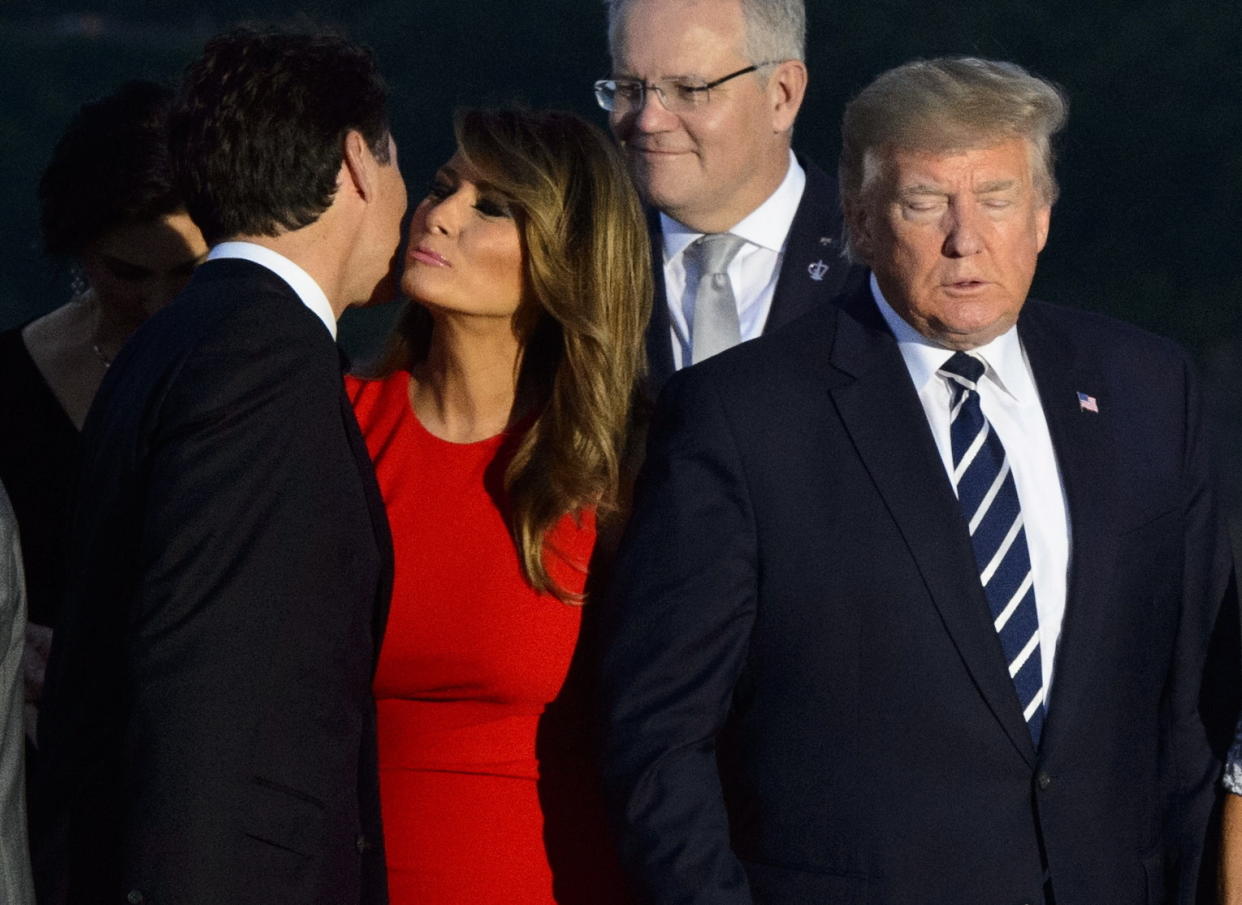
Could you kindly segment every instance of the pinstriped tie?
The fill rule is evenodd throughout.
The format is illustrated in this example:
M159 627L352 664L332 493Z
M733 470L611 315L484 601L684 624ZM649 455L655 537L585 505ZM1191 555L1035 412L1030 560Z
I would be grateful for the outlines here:
M1002 442L982 413L976 386L986 368L980 360L958 351L937 372L949 381L951 390L950 431L954 469L953 478L962 512L967 521L980 577L1013 684L1033 741L1038 747L1044 719L1044 687L1040 652L1038 618L1029 553L1016 487Z

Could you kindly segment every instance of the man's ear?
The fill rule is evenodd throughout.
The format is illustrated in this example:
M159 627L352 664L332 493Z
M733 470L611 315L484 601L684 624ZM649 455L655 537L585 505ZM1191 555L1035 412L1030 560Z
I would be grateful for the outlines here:
M865 201L857 199L846 199L843 203L844 220L848 230L850 243L855 254L864 262L869 262L874 248L874 239L873 226Z
M365 201L373 201L377 188L377 171L378 164L367 142L360 132L350 129L343 140L343 158L341 178L341 187L352 186L357 195Z
M1050 225L1051 205L1045 202L1035 211L1037 246L1037 251L1042 252L1045 246L1049 233Z
M787 60L778 64L768 81L767 88L772 115L773 132L787 132L792 128L804 98L807 85L807 68L801 60Z

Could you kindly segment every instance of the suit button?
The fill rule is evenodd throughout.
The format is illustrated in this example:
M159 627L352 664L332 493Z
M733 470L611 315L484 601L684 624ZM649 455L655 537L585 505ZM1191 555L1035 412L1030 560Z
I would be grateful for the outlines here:
M145 898L143 894L140 890L134 889L129 891L126 897L126 901L131 905L141 905L145 902Z
M372 844L364 834L359 834L356 838L355 843L356 849L359 854L364 854L372 848Z
M1042 791L1047 790L1052 784L1053 780L1051 776L1041 769L1036 776L1036 781L1038 788Z

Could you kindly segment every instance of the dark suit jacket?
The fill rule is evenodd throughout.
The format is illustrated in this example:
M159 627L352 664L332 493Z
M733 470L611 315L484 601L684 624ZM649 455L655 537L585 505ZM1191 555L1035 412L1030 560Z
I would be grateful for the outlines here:
M806 186L792 223L769 315L764 328L765 333L791 322L856 285L863 270L842 257L842 217L836 181L814 164L799 155L799 161L806 173ZM649 382L654 395L674 372L670 319L663 272L663 238L658 212L649 211L654 277L654 304L646 335Z
M964 905L1040 902L1046 866L1059 905L1191 903L1212 872L1206 846L1220 768L1238 703L1237 614L1231 557L1213 505L1196 388L1185 357L1173 344L1095 315L1029 301L1019 323L1063 476L1072 528L1068 599L1040 751L1032 746L983 596L964 521L901 355L864 287L840 308L827 306L790 327L675 375L661 401L605 624L606 772L629 866L651 902L684 905ZM1096 397L1098 414L1080 409L1078 391Z
M44 781L49 810L39 819L39 874L44 902L333 905L386 902L378 808L371 678L389 595L392 545L373 473L344 392L337 349L324 326L276 275L248 261L226 260L205 263L182 294L135 335L109 372L85 427L86 455L74 528L68 594L54 646L40 731L49 766Z

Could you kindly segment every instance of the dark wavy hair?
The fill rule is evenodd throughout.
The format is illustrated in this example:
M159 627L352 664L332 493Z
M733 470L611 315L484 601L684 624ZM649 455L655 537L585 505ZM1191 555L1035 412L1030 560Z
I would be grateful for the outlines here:
M188 67L172 114L170 136L174 171L189 213L210 245L234 235L274 235L311 224L331 204L343 155L343 138L349 130L359 131L379 161L388 161L387 89L369 50L336 34L314 34L236 29L209 40L200 58Z
M509 524L527 581L538 591L548 591L567 601L577 599L551 580L543 558L546 533L563 515L594 506L601 517L615 513L622 500L623 467L645 368L644 335L653 299L650 243L641 206L616 146L603 132L571 112L516 110L459 110L455 122L456 145L467 165L503 196L513 212L522 240L526 302L515 315L515 328L524 346L517 386L538 414L519 444L504 476ZM378 373L409 369L427 357L433 324L425 308L411 301L399 318Z
M59 140L37 186L44 249L51 255L77 256L94 240L115 227L152 220L182 209L182 199L174 184L167 145L167 124L173 96L172 90L150 81L128 81L107 97L82 105Z

